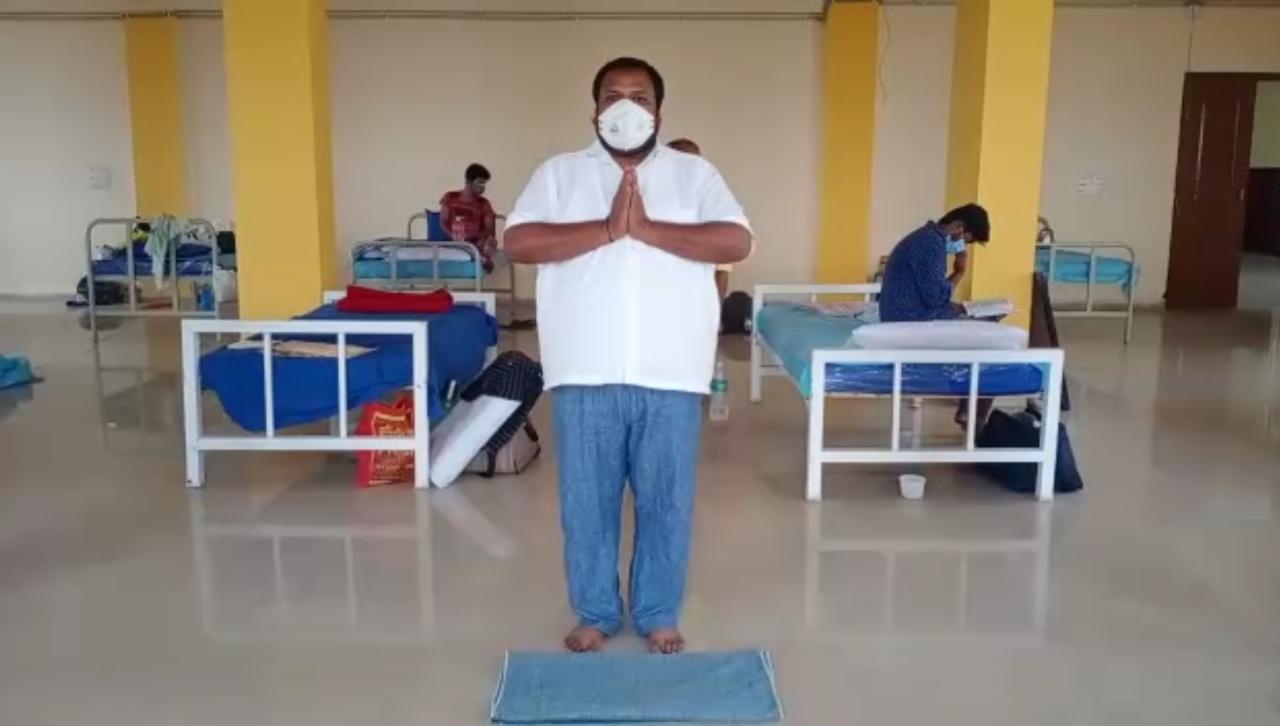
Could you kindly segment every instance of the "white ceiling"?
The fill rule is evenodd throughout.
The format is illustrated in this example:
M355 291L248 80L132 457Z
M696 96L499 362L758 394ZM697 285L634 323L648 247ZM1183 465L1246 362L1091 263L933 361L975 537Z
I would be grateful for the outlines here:
M815 13L822 11L824 0L330 0L330 8L337 10L390 10L546 13L722 12L729 13L782 12ZM0 11L39 12L152 12L168 10L217 10L221 4L220 0L0 0Z
M819 13L827 3L823 0L330 0L330 7L334 10L555 13ZM185 11L216 11L221 5L221 0L0 0L0 12L95 13ZM1060 5L1109 7L1162 7L1184 5L1226 6L1280 6L1280 0L1058 0ZM929 5L952 4L955 0L879 0L885 5ZM867 0L835 0L855 2Z

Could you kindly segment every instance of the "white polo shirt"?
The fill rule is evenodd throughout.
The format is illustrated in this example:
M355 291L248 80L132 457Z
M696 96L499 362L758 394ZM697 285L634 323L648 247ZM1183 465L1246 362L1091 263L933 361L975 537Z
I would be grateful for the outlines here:
M655 389L707 393L713 370L719 322L719 300L714 281L715 265L684 259L627 236L568 261L539 265L536 314L546 386L625 384ZM623 170L598 142L583 151L560 154L540 165L507 218L507 230L524 223L571 223L607 219ZM637 168L639 188L650 220L677 223L733 222L751 229L742 209L715 168L707 160L658 145Z

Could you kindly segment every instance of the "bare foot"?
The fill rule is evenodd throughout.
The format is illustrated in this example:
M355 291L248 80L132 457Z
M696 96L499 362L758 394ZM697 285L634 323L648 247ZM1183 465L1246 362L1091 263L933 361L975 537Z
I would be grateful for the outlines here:
M652 653L667 654L674 654L682 652L685 647L685 640L678 630L674 628L663 628L654 631L648 635L649 648Z
M602 631L586 626L577 626L564 638L564 645L569 651L577 653L594 652L599 651L607 637Z

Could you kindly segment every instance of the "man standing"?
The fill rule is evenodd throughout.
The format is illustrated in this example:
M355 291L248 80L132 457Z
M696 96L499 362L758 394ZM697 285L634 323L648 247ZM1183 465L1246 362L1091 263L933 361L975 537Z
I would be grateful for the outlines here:
M585 150L558 155L538 167L508 219L504 245L514 262L538 264L537 309L541 354L547 386L553 389L565 565L570 603L580 621L564 641L575 652L595 651L622 627L623 605L617 576L623 492L628 482L635 497L636 524L629 587L631 621L655 652L676 653L685 645L677 628L689 554L702 405L713 371L719 308L713 277L715 265L744 260L753 244L746 216L715 168L704 159L656 145L666 87L654 67L636 58L617 58L600 68L591 87L597 140Z

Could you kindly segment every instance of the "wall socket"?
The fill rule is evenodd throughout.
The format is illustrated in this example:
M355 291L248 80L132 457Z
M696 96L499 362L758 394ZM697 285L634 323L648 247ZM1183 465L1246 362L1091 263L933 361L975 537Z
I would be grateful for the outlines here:
M110 190L112 186L112 175L110 166L106 165L94 165L89 167L88 173L89 183L89 189L96 191L103 191Z
M1092 196L1098 196L1101 192L1103 183L1103 179L1096 175L1090 175L1092 176L1077 178L1076 191L1077 195Z

